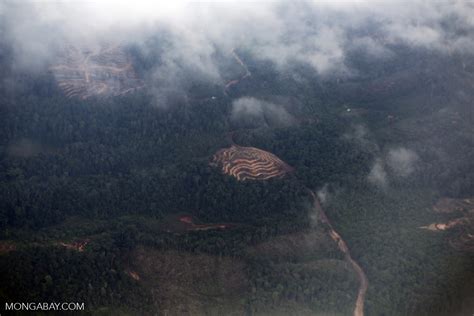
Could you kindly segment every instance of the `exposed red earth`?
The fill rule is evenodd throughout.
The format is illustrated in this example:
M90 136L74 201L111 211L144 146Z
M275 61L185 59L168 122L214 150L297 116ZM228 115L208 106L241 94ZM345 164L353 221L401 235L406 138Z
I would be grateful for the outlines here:
M240 81L246 78L251 76L251 72L250 72L245 64L238 55L235 50L234 48L232 51L233 58L241 65L241 67L245 70L245 74L239 78L228 81L225 85L224 89L224 93L227 94L228 89L234 85L238 84Z
M445 198L440 198L433 207L433 211L439 213L451 213L457 211L470 211L474 210L474 199L472 198L461 199Z
M93 48L80 48L70 45L65 48L63 53L58 60L58 63L50 68L61 88L68 97L78 97L82 99L86 99L95 96L117 96L126 94L135 91L144 87L143 81L139 79L132 65L130 57L123 48L117 45L103 45Z
M247 147L232 145L231 147L219 150L213 157L211 165L220 167L223 173L234 177L240 180L265 180L276 177L282 177L294 170L294 169L274 155L268 152L252 147Z
M140 276L137 272L128 270L124 272L131 277L133 279L137 281L140 281L141 277Z
M195 224L192 217L187 215L179 217L179 221L186 224L187 226L187 230L194 231L203 231L207 230L224 229L230 228L235 225L229 224L221 224L223 223L215 224Z
M0 255L6 254L12 251L15 251L16 249L16 245L8 241L0 241Z
M445 222L435 223L419 227L423 229L434 232L438 232L453 231L457 232L454 236L449 238L449 244L455 249L461 251L474 251L474 199L472 198L461 199L441 198L433 207L433 211L440 214L447 214L457 212L462 214L462 216Z
M89 239L84 239L86 240L82 240L71 242L72 243L59 242L59 246L60 245L68 249L71 249L79 252L83 252L90 241Z
M360 283L357 298L353 315L356 316L364 316L364 306L365 298L368 287L368 280L363 270L360 266L351 256L350 251L347 245L340 235L334 229L331 224L322 207L316 195L310 190L313 200L313 206L318 213L321 221L324 224L329 228L329 234L334 241L337 245L339 249L344 255L345 260L352 266L358 277Z
M253 147L244 147L233 144L230 148L221 149L214 155L211 164L215 166L220 166L224 173L235 177L239 180L244 180L248 179L255 180L264 180L275 177L281 177L288 173L293 171L293 168L288 165L273 154ZM339 249L344 255L345 260L351 265L358 277L360 284L354 311L354 316L364 316L364 306L365 298L368 287L368 280L363 270L355 260L351 256L350 251L347 245L340 235L334 230L317 197L312 191L310 191L313 201L313 206L319 215L322 223L326 225L329 229L329 235L336 243ZM190 220L187 216L180 219L186 222ZM232 132L230 135L232 141Z

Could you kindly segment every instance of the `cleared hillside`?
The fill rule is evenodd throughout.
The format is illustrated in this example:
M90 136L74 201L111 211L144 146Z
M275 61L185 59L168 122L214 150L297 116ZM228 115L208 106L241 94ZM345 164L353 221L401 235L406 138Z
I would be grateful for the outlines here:
M219 150L212 158L212 165L219 166L221 167L223 173L233 176L239 180L265 180L276 177L282 177L294 170L294 169L274 155L268 152L252 147L247 147L232 145L231 147Z
M61 88L68 97L78 97L82 99L86 99L95 96L117 96L127 94L143 87L144 85L143 81L138 78L132 65L130 56L119 46L109 45L111 46L103 46L93 49L80 48L73 46L67 46L58 60L58 63L50 68Z

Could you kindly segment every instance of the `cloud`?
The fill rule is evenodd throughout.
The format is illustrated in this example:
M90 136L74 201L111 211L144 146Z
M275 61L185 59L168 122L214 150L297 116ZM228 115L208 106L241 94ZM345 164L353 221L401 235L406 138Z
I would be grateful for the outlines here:
M367 178L370 183L377 186L378 187L382 188L386 188L388 185L388 177L384 167L384 163L380 158L376 159L369 173Z
M38 2L34 1L2 2L0 9L2 36L12 45L15 55L15 66L31 69L52 61L58 48L66 42L88 46L107 41L145 43L148 38L158 33L165 34L161 47L161 64L151 72L158 83L171 82L179 86L183 73L190 69L211 81L219 82L221 75L214 59L216 51L229 51L234 48L243 48L256 59L271 61L282 70L300 62L321 76L344 75L355 75L346 62L347 52L354 49L372 56L386 58L392 56L392 45L406 45L411 47L435 50L442 53L456 50L464 52L473 51L474 5L466 1L451 1L444 3L420 0L411 1L409 7L405 2L379 1L261 1L257 2L245 1L120 1L105 0L101 1L80 1Z
M368 134L368 130L366 126L362 124L355 124L350 127L350 131L346 132L343 136L343 138L350 140L354 140L358 142L363 142L367 141Z
M402 147L400 148L390 149L387 155L386 160L387 164L396 176L405 177L409 176L411 174L415 171L416 164L419 159L418 155L414 151Z
M283 106L251 97L242 97L232 102L231 121L235 124L254 127L266 126L279 127L284 127L289 126L295 123L295 120L291 114L289 114Z
M375 39L368 36L361 36L363 37L355 38L352 42L352 48L358 51L362 51L369 55L370 57L374 58L383 58L383 59L392 57L393 55L392 51L388 48L384 46L381 42Z
M286 71L297 65L301 65L322 77L358 76L358 72L348 60L348 53L366 54L370 58L384 59L391 58L395 53L394 46L402 45L444 53L455 51L469 53L474 51L474 5L466 1L455 0L444 3L420 0L413 0L408 7L405 2L356 1L248 1L148 1L144 0L128 1L103 0L99 1L62 1L46 2L28 1L0 3L0 30L3 41L10 44L14 52L13 69L41 70L55 61L59 50L68 42L83 48L106 42L137 45L143 53L159 54L159 61L146 69L146 84L161 101L170 90L179 91L187 87L186 82L196 79L219 85L224 83L223 75L215 57L218 52L229 52L236 47L244 50L254 59L272 62L279 70ZM158 46L147 45L149 37L158 37Z
M342 138L349 141L354 142L362 149L367 152L371 153L375 153L380 152L380 148L373 136L365 125L361 123L357 123L350 126L348 131L343 134Z
M366 179L372 184L382 188L387 188L389 183L389 176L394 177L405 178L411 175L416 169L419 158L417 154L412 150L401 147L397 148L390 148L382 158L380 157L376 158L370 171Z
M328 188L328 184L325 184L322 188L317 191L317 196L322 205L328 202L329 196L330 194Z

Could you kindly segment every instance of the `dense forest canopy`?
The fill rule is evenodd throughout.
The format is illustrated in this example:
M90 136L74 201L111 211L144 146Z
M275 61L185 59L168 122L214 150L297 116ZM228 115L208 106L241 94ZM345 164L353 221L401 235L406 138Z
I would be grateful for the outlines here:
M178 7L151 18L161 22L153 26L140 27L117 9L108 21L100 13L94 18L111 24L117 16L131 29L116 36L81 22L69 6L60 9L68 21L55 16L51 6L0 4L0 240L1 302L85 302L86 310L92 314L156 315L277 315L352 314L361 290L360 267L369 281L362 311L367 315L472 315L474 291L474 139L473 108L474 58L467 49L472 43L472 24L466 16L473 6L454 1L450 7L416 1L412 11L425 13L418 16L396 5L360 5L353 16L342 4L317 5L311 2L233 5L239 14L231 15L226 4L212 6L196 5L186 20ZM195 20L206 21L217 14L228 22L213 22L213 31L198 28ZM65 22L57 39L36 33L49 30L59 21ZM31 12L41 13L42 19L25 20ZM136 5L130 12L145 14ZM369 17L373 12L380 14L380 20ZM251 25L252 19L260 19L261 25ZM81 14L92 9L79 6ZM86 33L97 30L96 39Z

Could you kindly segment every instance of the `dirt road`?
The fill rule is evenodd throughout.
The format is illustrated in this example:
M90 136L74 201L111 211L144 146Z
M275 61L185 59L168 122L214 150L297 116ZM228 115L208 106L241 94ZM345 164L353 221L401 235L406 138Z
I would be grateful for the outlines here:
M313 205L315 209L320 215L320 219L322 223L326 224L329 228L329 233L331 237L337 244L340 251L344 253L344 257L347 262L352 266L358 277L360 283L357 298L353 315L356 316L364 316L364 306L365 296L367 291L368 285L368 280L363 270L356 261L352 259L349 248L348 249L347 245L340 235L335 231L325 213L317 197L314 192L310 191L313 199Z
M233 49L232 52L232 54L234 58L241 66L245 71L245 74L241 77L237 79L232 80L226 83L224 89L224 93L227 94L227 90L232 86L239 83L242 80L246 78L251 76L251 72L250 72L245 64L237 54L235 51L235 49Z

